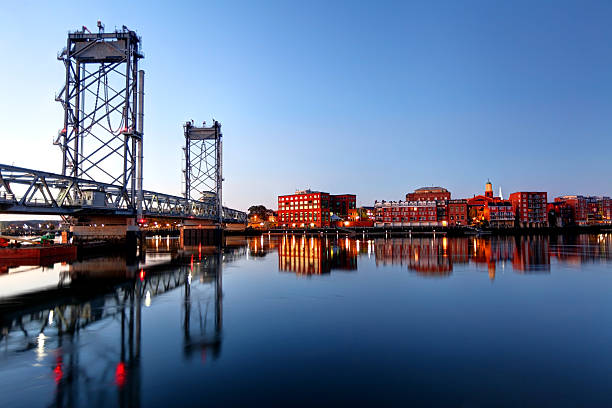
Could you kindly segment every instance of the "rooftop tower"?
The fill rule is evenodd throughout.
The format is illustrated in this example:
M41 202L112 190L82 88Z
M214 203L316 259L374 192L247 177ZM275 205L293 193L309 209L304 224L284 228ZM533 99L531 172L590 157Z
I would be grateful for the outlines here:
M489 179L485 185L485 196L491 198L493 198L493 191L492 184Z

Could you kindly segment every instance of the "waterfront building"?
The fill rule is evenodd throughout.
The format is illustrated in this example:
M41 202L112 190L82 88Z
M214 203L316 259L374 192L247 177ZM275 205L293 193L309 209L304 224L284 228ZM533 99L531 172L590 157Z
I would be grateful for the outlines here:
M612 224L612 202L609 196L593 196L571 195L565 195L567 196L555 197L553 210L562 205L570 209L571 218L571 222L565 225L573 224L578 225ZM558 215L558 210L555 214Z
M353 221L359 221L374 220L375 214L374 207L358 207L360 208L349 209L348 220Z
M558 201L547 204L548 220L549 226L556 227L563 227L571 225L574 225L574 221L573 210L571 206L564 202Z
M371 206L365 206L361 207L362 210L365 214L367 218L367 219L374 220L375 216L375 207Z
M406 201L441 201L450 200L451 194L448 190L442 187L420 187L422 188L415 189L414 192L406 194Z
M248 218L248 226L249 228L266 230L271 228L275 228L277 226L276 221L277 213L271 210L266 210L264 214L250 214Z
M510 200L493 199L486 203L484 209L484 218L490 227L499 228L510 228L514 226L515 218L512 203Z
M493 192L492 183L489 180L485 185L485 195L477 195L467 200L470 223L477 225L486 225L497 228L504 228L513 227L515 219L511 201L502 199L501 197L494 197Z
M325 192L306 190L297 191L293 194L278 196L278 209L277 224L284 228L325 227L330 227L330 194Z
M423 226L442 226L446 224L446 221L438 221L437 212L437 201L403 201L389 201L375 202L375 226L382 227Z
M458 226L466 226L469 222L468 207L467 200L463 199L455 199L446 201L446 217L447 225L451 227Z
M350 194L332 195L326 192L307 190L299 190L292 194L278 196L278 213L276 221L278 225L284 228L313 228L330 227L332 220L332 216L336 216L340 218L348 218L349 211L356 208L356 195Z
M610 218L612 210L610 197L592 196L586 197L588 210L587 217L587 223L590 225L600 224L604 223L607 224L611 222L611 218Z
M414 192L406 194L406 201L436 201L437 221L440 222L447 221L448 218L446 205L447 201L451 199L451 193L446 188L440 187L420 187L422 188L415 189Z
M612 223L612 199L609 197L605 196L603 197L598 197L599 201L599 210L601 214L602 220L602 222L608 224Z
M564 204L571 209L570 222L576 225L587 225L588 211L588 205L586 197L579 195L565 195L567 196L555 197L555 203Z
M356 195L352 194L341 194L337 195L330 195L331 212L342 219L348 219L350 211L356 209Z
M521 227L540 227L548 225L547 204L547 192L516 192L511 194L509 198L512 203L514 213L516 217L517 225Z

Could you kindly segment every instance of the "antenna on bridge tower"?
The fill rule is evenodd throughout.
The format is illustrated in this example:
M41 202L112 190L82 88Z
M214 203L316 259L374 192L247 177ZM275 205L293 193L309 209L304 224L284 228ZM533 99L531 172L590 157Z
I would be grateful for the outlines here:
M134 210L138 205L139 197L141 188L142 170L138 176L137 171L141 169L142 127L142 101L137 101L143 78L139 79L138 62L143 56L139 49L141 41L135 32L126 28L110 33L104 31L104 25L97 21L98 33L92 33L86 28L68 34L67 48L59 55L66 68L65 83L57 98L64 108L64 125L55 143L60 146L63 154L62 175L86 179L121 187L120 203Z
M184 172L185 182L185 192L186 206L189 207L189 200L214 202L218 223L223 223L222 194L222 141L221 124L213 119L213 125L209 127L204 126L200 127L193 126L193 120L184 124L185 146L185 168Z

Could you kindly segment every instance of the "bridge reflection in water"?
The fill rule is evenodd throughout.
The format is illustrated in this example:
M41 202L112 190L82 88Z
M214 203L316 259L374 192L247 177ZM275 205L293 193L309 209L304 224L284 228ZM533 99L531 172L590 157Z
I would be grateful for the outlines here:
M222 328L222 264L233 261L245 255L244 241L223 248L202 246L178 248L175 240L155 238L148 243L153 252L146 252L146 262L129 264L120 256L88 259L63 266L57 287L0 299L0 341L5 357L36 349L37 363L50 365L55 381L54 406L90 405L94 401L101 406L140 406L142 322L142 309L151 305L152 299L174 290L182 289L183 301L182 310L183 354L188 360L195 353L203 359L209 354L216 359L220 352ZM84 329L95 332L102 328L113 335L104 341L101 349L89 349L80 338Z

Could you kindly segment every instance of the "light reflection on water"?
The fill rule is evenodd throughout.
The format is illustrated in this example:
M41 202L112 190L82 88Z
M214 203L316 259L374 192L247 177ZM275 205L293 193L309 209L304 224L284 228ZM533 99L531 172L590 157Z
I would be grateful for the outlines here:
M609 381L612 375L612 331L608 320L612 234L599 235L463 238L425 237L374 239L298 236L231 237L224 251L205 246L178 248L176 239L150 239L146 258L130 265L120 256L88 259L42 269L11 269L0 280L0 368L0 401L3 406L94 406L243 405L252 401L278 405L347 404L385 405L502 406L610 406ZM41 275L58 269L54 282L36 286ZM34 284L26 294L27 276Z

